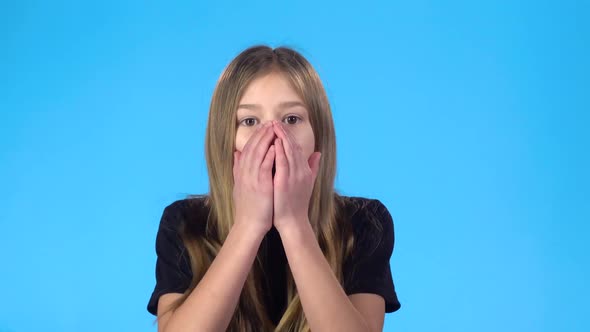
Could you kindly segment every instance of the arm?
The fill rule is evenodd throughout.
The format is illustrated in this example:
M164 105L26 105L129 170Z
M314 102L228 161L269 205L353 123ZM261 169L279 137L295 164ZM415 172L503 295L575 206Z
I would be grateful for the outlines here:
M232 228L221 249L202 279L180 307L179 307L161 323L165 332L196 331L226 331L236 307L242 289L264 235L259 232L255 232L248 228L246 223L236 223Z
M283 229L280 234L301 302L311 330L316 332L320 331L370 331L369 326L361 314L355 307L342 288L327 262L315 237L309 221L304 222L294 222L290 224L300 226Z

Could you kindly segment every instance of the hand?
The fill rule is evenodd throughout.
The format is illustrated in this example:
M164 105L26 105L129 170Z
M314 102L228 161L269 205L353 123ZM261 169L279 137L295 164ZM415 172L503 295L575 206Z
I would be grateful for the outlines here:
M275 157L275 147L270 145L275 135L271 123L266 123L262 128L258 128L248 141L241 152L234 150L234 163L233 172L234 180L233 197L235 208L235 217L234 224L243 224L248 227L252 227L253 231L263 235L267 233L272 226L273 204L273 184L271 171Z
M275 154L276 172L273 180L274 184L274 212L273 223L279 232L286 227L294 226L298 223L309 222L308 212L310 199L319 167L321 152L315 152L307 159L302 153L301 148L289 131L285 130L282 124L278 122L273 122L273 130L278 137L275 141Z

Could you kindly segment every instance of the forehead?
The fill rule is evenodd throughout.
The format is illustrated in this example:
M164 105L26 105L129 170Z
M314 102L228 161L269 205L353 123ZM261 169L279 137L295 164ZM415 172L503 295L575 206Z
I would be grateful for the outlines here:
M303 101L291 84L288 78L281 73L272 72L268 74L257 78L248 84L240 101L240 104L262 104L265 106L271 106L286 102L299 102L303 104Z

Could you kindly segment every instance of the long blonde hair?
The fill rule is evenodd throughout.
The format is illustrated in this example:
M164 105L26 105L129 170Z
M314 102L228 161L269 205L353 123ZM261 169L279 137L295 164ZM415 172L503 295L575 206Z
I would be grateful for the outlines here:
M254 46L243 51L229 63L218 80L211 102L206 135L205 151L209 180L209 193L205 199L205 204L210 207L204 234L198 234L185 225L181 225L180 233L190 258L193 277L189 288L167 310L174 310L182 304L204 275L227 237L233 223L234 209L232 194L233 188L233 153L235 149L236 115L238 104L248 84L257 78L272 72L284 74L307 107L315 139L315 151L321 151L322 157L309 205L309 219L324 256L341 284L343 284L343 262L352 250L354 239L348 222L337 222L345 216L340 214L344 198L335 191L334 184L336 169L336 148L335 133L330 106L323 86L317 73L308 61L298 51L285 47L271 48L267 46ZM259 286L264 273L259 251L240 295L239 301L227 331L310 331L308 326L290 269L287 263L287 309L276 327L268 316Z

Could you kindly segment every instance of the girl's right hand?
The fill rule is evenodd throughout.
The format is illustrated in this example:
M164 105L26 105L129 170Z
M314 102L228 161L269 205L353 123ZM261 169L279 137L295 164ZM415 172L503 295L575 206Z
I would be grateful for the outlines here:
M271 229L273 213L273 188L272 169L275 158L275 146L270 144L274 142L275 134L270 122L266 122L262 128L258 128L245 145L241 152L234 150L234 161L233 172L234 180L233 197L235 209L234 225L242 225L264 235Z

